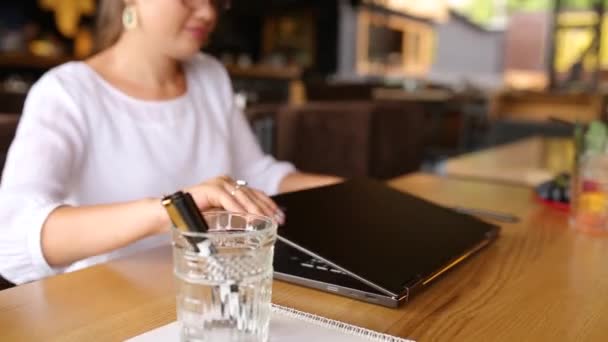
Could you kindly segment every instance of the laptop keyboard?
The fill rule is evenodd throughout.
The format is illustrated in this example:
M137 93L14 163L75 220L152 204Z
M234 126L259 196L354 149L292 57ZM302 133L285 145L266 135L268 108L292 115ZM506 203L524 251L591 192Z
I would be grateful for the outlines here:
M306 268L329 272L339 274L347 274L342 271L338 269L332 267L326 263L318 259L307 256L303 258L296 256L291 256L290 259L295 262L298 262L300 266Z

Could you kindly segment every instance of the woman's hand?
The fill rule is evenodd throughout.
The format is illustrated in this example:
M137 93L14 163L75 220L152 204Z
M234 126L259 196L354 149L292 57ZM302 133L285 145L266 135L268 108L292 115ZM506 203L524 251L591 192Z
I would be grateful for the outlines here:
M229 177L225 176L221 176L204 182L185 190L191 194L199 209L203 211L215 208L221 208L229 211L241 213L248 213L270 217L276 220L278 223L283 224L285 219L285 215L272 200L267 195L260 191L246 186L238 187L236 181Z

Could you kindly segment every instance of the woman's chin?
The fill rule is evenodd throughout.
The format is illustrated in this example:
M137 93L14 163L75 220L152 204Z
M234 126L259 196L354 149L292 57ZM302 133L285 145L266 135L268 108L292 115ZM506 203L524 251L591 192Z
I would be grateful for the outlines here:
M189 59L190 58L196 55L200 52L202 48L202 44L192 44L190 45L182 45L177 49L175 49L171 55L175 58L181 60Z

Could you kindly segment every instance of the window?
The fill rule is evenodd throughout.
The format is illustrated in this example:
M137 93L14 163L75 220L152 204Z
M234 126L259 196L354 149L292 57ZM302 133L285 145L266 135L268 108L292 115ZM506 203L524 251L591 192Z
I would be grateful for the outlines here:
M430 69L432 62L434 39L434 33L432 24L424 22L392 15L384 15L372 13L366 10L362 10L359 15L357 43L358 47L357 60L357 70L360 75L397 76L424 76Z

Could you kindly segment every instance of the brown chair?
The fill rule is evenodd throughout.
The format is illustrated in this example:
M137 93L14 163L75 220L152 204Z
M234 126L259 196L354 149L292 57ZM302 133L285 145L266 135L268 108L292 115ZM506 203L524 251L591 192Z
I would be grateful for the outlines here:
M386 179L419 169L423 159L425 140L428 134L425 125L427 117L423 107L415 103L391 102L354 102L326 102L310 103L300 106L283 108L277 117L277 155L279 159L292 161L301 171L333 174L345 177L369 177Z
M0 277L0 291L5 290L11 288L16 286L12 283L8 281L1 276Z
M27 95L26 93L21 93L9 92L0 90L0 113L22 113L24 105Z
M424 104L415 102L395 101L386 101L382 102L375 102L371 132L371 163L369 167L371 177L382 179L388 179L419 170L425 157L425 153L429 145L433 131L433 126L429 124L432 120L431 114Z
M15 135L18 124L20 118L20 114L8 114L0 113L0 170L4 170L4 165L9 148Z
M277 143L276 147L277 157L282 160L287 160L295 164L300 170L309 172L333 174L345 177L359 177L368 175L369 157L369 138L373 106L369 103L311 103L300 106L288 106L283 108L277 117Z
M20 115L16 114L4 114L0 113L0 170L3 170L7 152L14 137L16 130L19 121ZM0 275L0 291L6 289L10 288L16 286L10 282L6 280Z
M312 102L327 101L333 102L344 101L369 101L373 99L373 90L379 86L371 83L328 83L324 81L319 81L317 82L306 82L305 86L307 99Z

